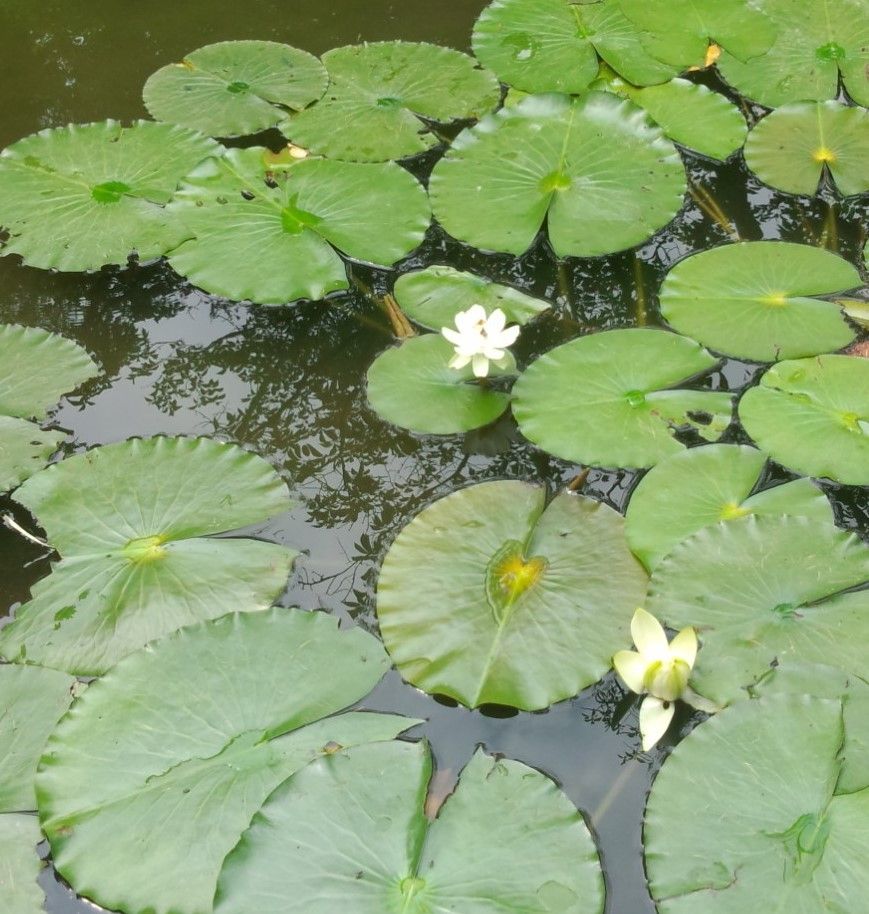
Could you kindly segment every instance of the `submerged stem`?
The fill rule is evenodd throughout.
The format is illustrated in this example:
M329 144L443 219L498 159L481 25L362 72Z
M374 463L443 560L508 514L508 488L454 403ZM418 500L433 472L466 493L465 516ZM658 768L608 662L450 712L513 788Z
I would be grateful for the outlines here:
M16 522L11 514L2 514L2 523L9 529L17 533L27 540L37 545L51 549L51 545L46 541L32 534Z
M741 239L735 226L712 195L702 186L691 184L689 188L689 193L699 208L737 242Z

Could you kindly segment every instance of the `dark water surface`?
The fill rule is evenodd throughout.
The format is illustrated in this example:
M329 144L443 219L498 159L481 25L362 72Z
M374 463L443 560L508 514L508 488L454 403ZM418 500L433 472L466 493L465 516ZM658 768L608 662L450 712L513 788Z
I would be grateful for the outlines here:
M306 551L281 603L324 610L374 630L374 590L379 563L397 532L427 503L464 485L496 477L543 481L553 490L570 480L580 468L545 455L522 440L510 418L467 436L420 437L388 426L367 407L364 374L375 356L392 342L387 322L363 289L387 291L395 273L356 268L357 290L323 302L276 310L228 302L200 293L162 263L90 275L54 275L26 268L10 257L0 259L0 320L45 327L76 339L94 354L105 372L59 408L55 421L73 434L64 454L137 434L206 434L238 442L269 459L287 481L299 506L257 532ZM203 44L235 37L282 40L315 53L356 41L396 38L424 40L465 48L483 0L365 0L235 0L26 0L2 0L0 7L0 147L43 127L114 117L125 121L146 115L138 93L150 72ZM775 193L752 178L737 155L727 165L685 154L694 191L677 220L635 252L558 264L542 243L521 258L480 254L446 238L435 228L402 269L444 262L485 274L556 302L555 312L524 333L517 355L521 366L538 353L591 328L611 328L656 322L656 290L666 270L689 253L734 239L776 238L828 246L858 264L869 204L864 198L808 200ZM599 843L608 884L608 914L651 914L641 855L641 818L649 783L681 727L648 756L639 752L636 706L612 678L543 713L519 713L495 708L472 712L424 696L391 673L363 705L429 719L421 731L431 742L444 778L455 777L478 745L540 768L556 779L586 815ZM0 528L0 618L27 597L29 588L50 570L44 552ZM584 491L623 509L635 474L595 470ZM866 532L869 524L865 492L829 487L840 524ZM50 914L82 914L95 908L75 897L48 869L43 878ZM756 379L760 367L731 361L707 383L717 389L738 389ZM409 167L423 178L436 158L429 155ZM745 440L736 426L724 440ZM694 722L684 714L681 733Z

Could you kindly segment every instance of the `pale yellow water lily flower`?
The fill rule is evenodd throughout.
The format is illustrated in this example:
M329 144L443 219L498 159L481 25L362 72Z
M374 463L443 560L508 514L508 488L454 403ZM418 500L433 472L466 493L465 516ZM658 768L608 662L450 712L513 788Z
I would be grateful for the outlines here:
M449 364L449 368L460 369L471 363L474 375L480 379L488 375L490 362L501 363L506 355L506 351L516 340L521 329L517 326L506 327L506 316L501 309L496 309L488 316L482 305L476 304L467 310L458 313L455 318L456 330L444 326L440 332L455 347L455 355Z
M631 623L631 632L636 651L618 651L613 658L613 665L618 675L630 690L645 697L640 708L639 720L643 751L647 751L654 747L667 731L675 713L675 701L681 700L711 714L719 708L689 688L689 681L696 659L698 648L697 635L692 627L683 628L670 642L661 623L643 608L637 608Z

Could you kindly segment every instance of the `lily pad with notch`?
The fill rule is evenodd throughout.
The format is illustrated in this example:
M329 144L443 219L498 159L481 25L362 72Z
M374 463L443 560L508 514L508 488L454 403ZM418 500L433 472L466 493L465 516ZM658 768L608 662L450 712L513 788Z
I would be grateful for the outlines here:
M612 655L626 641L629 619L645 588L646 574L627 548L622 517L610 508L589 498L562 492L547 506L544 488L517 481L496 481L471 486L441 499L422 511L397 537L384 560L378 584L377 613L382 636L396 666L406 680L429 693L447 695L472 708L490 702L532 711L575 695L601 677L610 668Z
M327 52L323 57L330 81L327 93L319 103L288 118L280 129L297 144L332 159L359 162L380 162L414 156L442 142L426 121L446 123L458 120L477 119L495 108L500 100L500 88L494 75L480 67L474 59L458 51L429 44L400 41L385 41L342 47Z
M253 134L275 126L286 117L287 111L304 109L322 96L328 84L328 75L320 60L307 52L273 41L243 40L219 42L202 47L185 56L181 62L164 66L149 77L142 92L145 105L156 120L178 124L212 136L228 137Z
M622 329L592 334L560 345L531 364L513 386L513 412L525 437L549 453L568 460L592 466L636 468L649 467L685 448L675 433L690 432L710 441L718 440L731 422L732 397L724 392L681 388L677 386L713 369L719 361L694 341L660 329Z
M231 610L254 611L266 609L285 587L295 554L281 545L244 538L215 538L216 534L259 523L290 508L286 486L266 461L238 447L206 439L156 437L105 446L71 457L33 476L15 492L16 500L30 510L61 557L49 576L32 587L31 599L19 608L13 622L0 630L0 654L10 660L31 662L80 675L100 675L131 651L182 626L222 615Z

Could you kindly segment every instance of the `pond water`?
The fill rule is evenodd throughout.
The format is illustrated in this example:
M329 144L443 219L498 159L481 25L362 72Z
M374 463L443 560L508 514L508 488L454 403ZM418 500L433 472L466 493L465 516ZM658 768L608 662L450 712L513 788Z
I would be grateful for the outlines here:
M162 263L89 275L56 275L23 267L11 257L0 258L0 320L45 327L75 339L93 353L105 372L59 408L55 421L73 434L64 454L135 435L204 434L238 442L269 459L289 484L298 507L254 532L305 551L281 604L323 610L375 631L374 592L379 564L395 535L424 505L469 483L500 478L542 481L554 490L572 480L580 468L548 456L523 440L509 417L477 433L436 437L415 436L381 421L365 402L365 374L375 356L393 342L389 325L375 298L390 288L394 273L354 267L355 289L324 302L274 309L227 302L201 293ZM319 53L345 43L401 37L465 48L483 0L453 0L437 5L419 0L295 0L207 1L55 0L38 4L10 0L0 14L0 147L44 127L114 117L125 121L146 115L138 93L149 73L204 43L233 38L268 38ZM657 323L656 290L668 268L688 254L733 239L779 239L826 246L858 264L869 202L864 195L840 203L778 194L753 179L738 156L723 164L685 153L693 190L677 220L637 250L596 259L557 262L542 242L521 258L482 254L445 237L435 226L401 270L449 262L556 302L555 312L524 332L517 354L521 367L537 354L591 327L607 329ZM609 914L652 914L641 853L641 819L648 787L666 751L695 721L686 713L652 754L639 753L636 704L611 677L572 700L531 715L492 707L472 712L422 694L391 673L363 705L428 719L416 733L430 740L439 767L438 788L448 788L478 745L537 767L553 777L586 815L599 844L607 881ZM43 550L0 528L0 616L12 611L50 567ZM592 470L583 491L623 510L636 474ZM868 533L869 515L865 491L828 486L840 525ZM76 898L48 869L43 877L49 914L82 914L94 907ZM707 382L715 389L738 390L755 379L760 367L731 360ZM437 159L438 151L408 165L423 178ZM747 440L735 425L724 440Z

